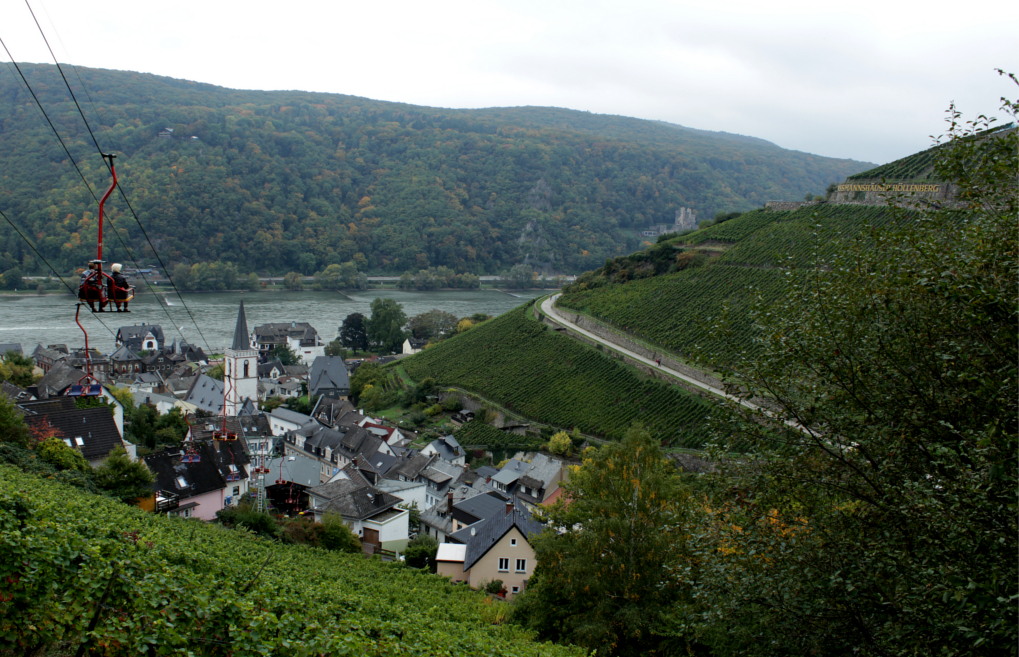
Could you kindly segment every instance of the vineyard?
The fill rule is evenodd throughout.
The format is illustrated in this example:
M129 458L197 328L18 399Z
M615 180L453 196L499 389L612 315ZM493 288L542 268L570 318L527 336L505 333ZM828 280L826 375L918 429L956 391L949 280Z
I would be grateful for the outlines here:
M942 154L946 144L940 144L926 150L848 177L847 180L854 181L873 179L895 180L897 181L908 180L924 181L936 179L933 169L936 161ZM1014 128L1016 124L1010 123L975 134L971 138L980 138Z
M511 447L515 447L536 449L542 445L543 441L538 437L529 435L520 435L509 433L479 420L474 420L463 425L455 430L454 435L460 444L466 446L483 445L488 449L505 449Z
M810 269L841 247L848 239L866 239L869 227L887 226L893 219L887 208L875 206L822 205L791 211L757 210L672 241L677 248L710 242L731 244L721 255L701 267L575 293L567 288L558 303L562 307L579 311L619 328L644 341L656 344L675 354L707 364L727 363L744 351L753 353L756 335L751 310L758 299L766 303L783 295L790 284L804 281Z
M633 422L639 421L666 444L687 447L702 446L705 436L702 422L710 407L706 402L678 388L643 376L610 356L558 333L527 317L528 304L401 361L407 373L417 381L432 376L438 385L455 386L479 393L514 412L539 422L568 430L577 427L584 433L618 440Z
M92 495L0 465L0 654L75 654L80 647L102 655L520 655L580 655L578 650L533 642L519 628L496 624L499 611L482 595L429 574L392 563L299 546L282 545L214 525L150 514L107 498Z

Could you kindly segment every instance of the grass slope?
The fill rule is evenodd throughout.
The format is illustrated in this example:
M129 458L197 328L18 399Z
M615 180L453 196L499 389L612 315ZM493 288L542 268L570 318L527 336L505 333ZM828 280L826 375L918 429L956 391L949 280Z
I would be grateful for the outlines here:
M528 316L529 304L513 310L401 362L408 374L416 380L433 377L438 385L457 386L481 394L515 412L540 422L568 429L578 427L585 433L619 439L633 421L641 421L654 435L670 445L696 447L703 444L702 420L711 407L704 401L676 387L646 378L607 355L547 328Z
M394 564L304 547L277 544L213 525L159 516L7 467L0 465L0 652L73 654L97 608L102 612L91 640L103 654L364 655L579 655L578 650L533 642L517 628L492 624L498 612L483 596L435 576ZM104 606L97 606L112 580Z
M623 282L609 282L601 269L584 275L563 293L558 305L593 316L674 353L710 364L708 360L728 361L742 350L754 350L755 329L749 309L756 299L772 300L783 294L791 282L805 276L811 267L845 240L866 237L868 227L885 225L893 219L885 207L820 205L792 211L757 210L673 240L670 244L656 246L661 261L661 249L674 249L677 257L690 250L713 254L704 265L667 273ZM718 329L724 315L725 331Z

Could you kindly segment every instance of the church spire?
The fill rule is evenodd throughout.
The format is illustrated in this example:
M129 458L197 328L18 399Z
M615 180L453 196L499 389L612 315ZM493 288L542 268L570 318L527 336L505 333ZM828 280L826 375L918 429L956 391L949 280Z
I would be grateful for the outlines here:
M243 300L242 298L240 305L231 349L237 351L249 350L250 346Z

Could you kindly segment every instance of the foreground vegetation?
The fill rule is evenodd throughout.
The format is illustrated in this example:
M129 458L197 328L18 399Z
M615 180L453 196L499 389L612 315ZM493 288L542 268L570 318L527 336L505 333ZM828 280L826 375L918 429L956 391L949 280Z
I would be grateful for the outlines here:
M732 349L733 392L745 399L767 394L773 405L767 413L728 402L712 415L714 471L685 483L665 464L652 441L637 428L620 444L598 449L563 487L572 501L548 511L554 526L538 539L539 566L519 609L519 621L549 638L570 641L611 654L898 656L1017 655L1019 586L1017 505L1019 362L1019 244L1017 238L1019 139L1015 130L986 140L965 138L987 128L986 120L964 125L953 112L950 146L937 150L937 175L960 184L962 206L890 212L887 228L823 251L780 301L759 297L747 304L758 344ZM721 316L712 329L726 336L728 320ZM750 450L733 459L733 445ZM1009 103L1005 108L1014 118L1019 106Z
M400 362L407 373L417 381L432 378L438 386L454 386L479 393L512 411L545 424L567 429L578 428L585 433L619 440L634 421L642 421L655 438L664 444L691 447L702 446L706 437L703 421L710 407L701 398L641 374L608 355L560 334L529 316L529 303Z
M534 644L517 628L496 625L497 611L480 595L421 571L352 555L272 542L238 531L187 520L158 516L0 465L0 650L31 654L43 650L72 654L83 640L96 652L108 655L149 654L404 655L408 654L579 655L575 649Z

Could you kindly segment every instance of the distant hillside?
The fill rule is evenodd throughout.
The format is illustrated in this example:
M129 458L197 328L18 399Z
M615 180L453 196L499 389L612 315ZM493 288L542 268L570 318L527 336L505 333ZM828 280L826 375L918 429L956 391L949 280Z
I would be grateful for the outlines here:
M354 555L274 542L211 524L156 515L0 464L0 607L5 611L0 649L22 653L28 645L47 654L74 654L92 618L98 620L93 638L106 654L362 655L501 655L509 657L584 654L578 649L535 642L516 626L498 624L497 610L485 596L426 572Z
M679 207L692 207L707 217L719 210L746 210L772 199L798 199L872 165L784 150L761 140L678 127L664 123L551 108L437 109L340 95L286 91L240 91L146 74L64 67L103 149L115 152L123 186L166 263L224 261L237 262L243 271L314 273L329 264L354 261L361 271L397 273L442 265L463 272L494 273L519 263L554 271L581 272L638 247L637 230L651 223L671 222ZM81 265L93 252L96 205L14 72L0 76L0 121L3 210L36 241L44 256L62 271ZM110 179L54 66L25 64L22 69L98 196ZM17 265L28 273L44 270L6 222L0 226L0 272ZM150 263L151 254L120 198L111 199L110 216L132 249ZM119 241L111 234L105 244L110 259L127 259Z

